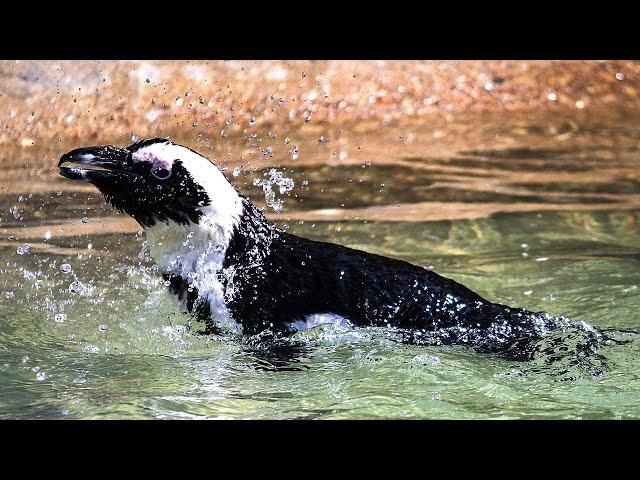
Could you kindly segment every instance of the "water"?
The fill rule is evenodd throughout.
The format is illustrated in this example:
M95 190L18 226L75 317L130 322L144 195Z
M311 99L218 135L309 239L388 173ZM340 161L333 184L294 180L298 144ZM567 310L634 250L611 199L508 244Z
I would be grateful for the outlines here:
M92 189L57 178L54 161L69 145L53 144L21 150L3 146L0 151L7 168L0 181L0 418L637 418L640 414L640 344L634 335L619 334L628 344L602 346L591 362L600 365L602 373L594 376L576 360L572 335L557 339L562 350L553 362L549 351L530 362L515 362L473 352L465 347L429 347L400 344L385 330L317 328L276 344L258 339L202 337L189 331L143 249L145 239L134 222L111 211ZM478 137L452 146L448 154L436 155L420 137L425 132L392 126L382 132L330 131L320 143L317 133L290 135L301 156L293 160L283 135L272 143L274 155L233 163L225 154L250 149L252 139L215 136L199 145L192 137L177 138L217 160L224 158L229 178L260 205L265 206L264 189L252 184L276 168L296 186L290 191L274 188L275 199L284 201L280 214L267 209L268 216L293 233L400 258L427 267L467 285L493 301L565 316L604 328L640 330L640 164L637 149L638 133L628 126L583 128L559 144L557 127L550 135L532 119L518 126L486 123ZM340 145L352 144L348 157L339 158Z

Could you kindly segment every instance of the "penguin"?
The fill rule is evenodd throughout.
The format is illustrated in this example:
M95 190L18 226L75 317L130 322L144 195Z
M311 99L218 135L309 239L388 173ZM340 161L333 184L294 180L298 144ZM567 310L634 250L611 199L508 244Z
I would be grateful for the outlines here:
M267 219L264 212L238 191L212 162L196 151L163 138L153 138L136 142L124 148L109 145L75 149L63 155L58 164L60 174L69 179L92 183L114 208L131 216L145 231L149 252L183 313L188 313L204 322L204 333L235 332L244 335L254 335L269 331L285 335L326 323L346 328L380 327L401 333L409 343L427 339L430 344L464 344L481 351L514 358L527 357L527 345L550 332L569 324L566 318L491 302L463 285L420 266L332 243L311 240L286 232Z

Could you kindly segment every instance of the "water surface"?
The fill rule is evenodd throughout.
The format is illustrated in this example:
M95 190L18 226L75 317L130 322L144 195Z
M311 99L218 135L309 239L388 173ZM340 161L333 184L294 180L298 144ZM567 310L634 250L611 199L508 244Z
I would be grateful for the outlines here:
M640 349L633 335L625 345L604 345L600 348L602 375L595 375L568 360L515 362L476 353L464 347L426 347L399 344L383 330L320 328L297 335L295 348L265 349L248 339L198 336L184 327L188 318L179 314L143 248L145 238L134 222L110 210L92 189L59 179L53 166L59 155L73 145L52 144L20 151L4 146L0 153L5 164L0 199L0 418L637 418L640 414ZM261 154L253 138L230 138L222 149L219 138L182 140L222 163L233 182L260 205L265 206L264 191L252 184L276 168L295 182L294 190L277 196L285 202L280 214L267 207L268 216L293 233L407 260L464 283L490 300L571 317L599 327L640 330L640 181L640 156L637 150L638 133L630 127L584 129L554 142L563 131L547 135L542 142L535 119L515 131L504 125L485 127L483 141L454 147L449 154L437 155L420 141L420 132L388 130L364 134L345 130L320 142L316 134L295 138L303 153L292 159L291 146L278 137L270 154ZM514 147L492 138L519 138ZM351 154L339 158L346 137ZM258 152L259 160L247 159L246 149ZM522 127L532 136L522 140Z

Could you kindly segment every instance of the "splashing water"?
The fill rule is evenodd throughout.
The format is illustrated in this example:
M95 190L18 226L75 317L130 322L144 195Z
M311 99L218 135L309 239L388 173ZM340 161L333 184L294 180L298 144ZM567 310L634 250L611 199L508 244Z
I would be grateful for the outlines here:
M289 192L294 189L294 181L290 178L284 177L282 172L272 168L264 175L269 177L266 179L254 179L253 184L255 186L261 187L266 201L266 204L276 212L280 212L284 205L284 200L276 198L276 192L272 189L275 184L278 188L280 196Z

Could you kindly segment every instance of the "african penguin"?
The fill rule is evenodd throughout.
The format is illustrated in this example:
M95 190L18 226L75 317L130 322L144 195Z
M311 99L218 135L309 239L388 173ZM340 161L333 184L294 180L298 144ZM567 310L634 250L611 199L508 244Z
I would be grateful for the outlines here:
M543 312L535 313L490 302L461 284L419 266L335 244L310 240L286 232L269 222L262 211L236 190L215 165L195 151L162 138L136 142L125 148L102 146L76 149L62 156L59 165L61 176L94 184L112 206L134 218L145 229L150 254L160 269L167 285L184 312L189 312L205 322L208 333L229 329L248 334L256 334L268 329L286 334L308 327L329 322L345 327L373 326L386 327L407 333L411 339L435 335L440 344L469 344L479 350L499 353L509 350L512 357L520 341L536 338L568 321L562 317L554 317Z

